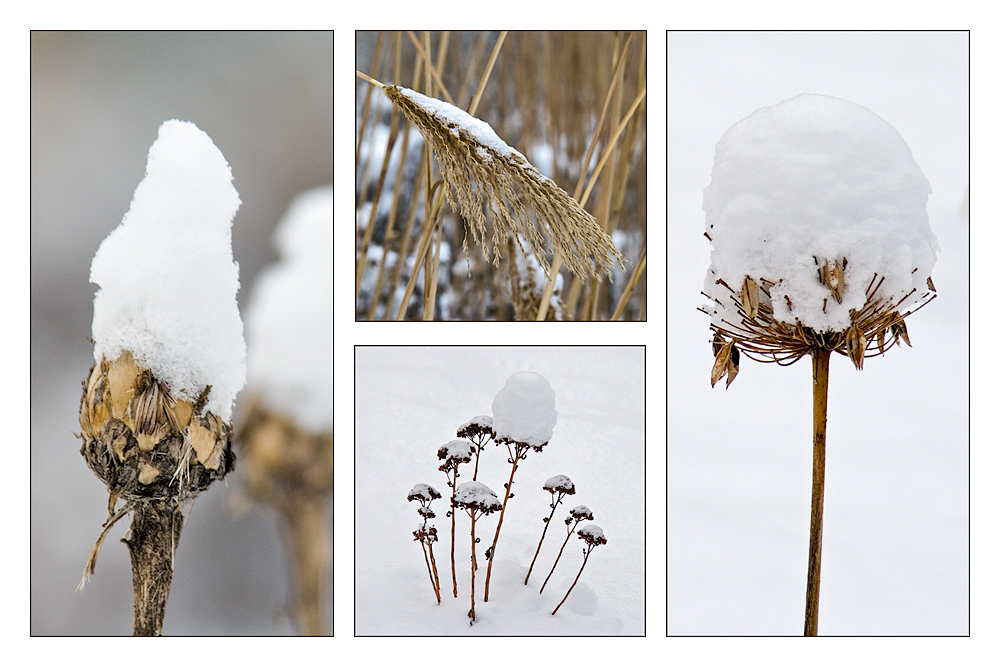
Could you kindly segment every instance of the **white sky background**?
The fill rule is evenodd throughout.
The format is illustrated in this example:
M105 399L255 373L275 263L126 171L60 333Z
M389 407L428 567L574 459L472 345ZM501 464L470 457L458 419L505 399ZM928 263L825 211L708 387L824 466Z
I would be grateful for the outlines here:
M787 368L745 360L731 389L710 389L711 354L708 317L697 311L711 247L703 234L702 190L710 182L715 143L729 127L758 109L805 92L827 94L862 104L898 129L934 188L927 208L942 249L933 274L940 297L908 321L913 348L894 349L856 372L847 358L836 355L831 363L820 634L964 634L969 631L968 470L968 221L962 209L968 186L968 39L965 33L672 33L668 34L668 630L670 634L761 635L802 634L811 474L811 369L807 359Z

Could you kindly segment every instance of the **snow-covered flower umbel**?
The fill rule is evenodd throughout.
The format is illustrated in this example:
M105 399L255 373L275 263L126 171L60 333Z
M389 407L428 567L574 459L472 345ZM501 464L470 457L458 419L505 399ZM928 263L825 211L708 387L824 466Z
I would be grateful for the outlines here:
M475 622L475 573L477 569L476 556L476 545L475 526L478 517L500 510L502 506L495 493L486 485L476 480L459 485L452 499L452 507L465 509L471 520L471 607L469 613L470 625Z
M488 601L491 574L495 551L508 500L514 495L511 491L514 475L520 461L525 459L529 447L539 453L551 438L558 414L555 408L555 394L547 380L538 373L523 371L511 375L493 400L493 428L496 445L506 444L509 454L508 462L512 465L510 479L505 485L505 495L492 546L487 551L488 567L483 601Z
M727 387L737 373L740 351L756 360L789 364L816 349L827 349L849 356L859 370L865 357L880 354L900 340L909 344L904 318L929 301L935 289L930 276L938 245L927 220L926 203L931 189L904 140L887 122L859 104L821 95L800 95L775 106L760 109L728 130L718 142L711 183L705 190L706 235L714 247L703 293L712 301L701 309L710 315L715 357L712 384L728 373Z
M413 533L414 541L420 541L424 553L425 561L430 579L438 604L440 604L440 583L433 551L433 543L438 540L436 527L427 525L427 521L437 516L429 506L434 499L442 498L440 493L430 485L421 483L413 486L406 499L411 502L415 500L421 503L417 511L422 518L422 522Z
M545 526L533 559L525 579L526 586L538 555L549 525L556 509L566 495L571 495L575 494L575 487L571 479L564 475L557 475L546 480L543 485L543 489L551 493L552 501L550 504L551 512L549 517L543 518Z
M552 613L554 615L566 600L578 581L580 576L593 549L600 545L607 544L607 540L601 528L596 525L590 524L580 529L577 536L588 545L583 549L584 556L584 560L580 570L571 586L562 600Z
M580 505L570 509L570 515L563 521L567 527L567 535L562 546L561 546L553 565L539 592L542 593L548 581L552 575L560 559L564 549L570 538L574 533L579 525L582 521L591 521L595 518L592 512L586 505Z
M480 415L465 423L458 428L456 434L458 438L468 439L474 443L476 447L475 453L476 463L473 476L473 480L477 480L479 458L483 448L488 441L492 440L494 436L493 425L493 417L486 415Z
M458 439L441 446L438 450L438 458L445 461L438 469L452 476L448 477L448 485L452 490L452 503L454 506L454 499L457 487L458 468L460 464L470 462L473 454L478 452L476 446L470 441L463 439ZM457 581L454 556L455 542L455 512L449 512L451 519L451 563L453 579L453 595L457 598Z

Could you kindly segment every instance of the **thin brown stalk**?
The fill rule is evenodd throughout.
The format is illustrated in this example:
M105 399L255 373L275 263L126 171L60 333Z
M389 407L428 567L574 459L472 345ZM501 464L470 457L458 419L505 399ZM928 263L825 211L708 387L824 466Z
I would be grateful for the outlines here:
M495 551L503 521L507 504L510 497L514 474L515 474L520 457L519 450L515 445L515 454L513 458L513 464L509 480L505 487L505 492L502 506L493 542L488 552L488 564L484 595L484 602L487 602L489 598L489 589L491 576L492 566L495 559Z
M554 616L559 609L566 600L578 581L589 557L592 547L586 551L583 563L571 586L562 600L557 606L552 613Z
M575 516L575 522L571 528L569 527L570 519L567 520L567 536L557 555L552 567L543 584L539 592L541 594L552 575L560 559L564 549L570 538L573 534L580 522L586 519L590 520L594 519L592 513L589 517L585 516Z
M812 352L813 372L813 420L814 430L811 513L805 620L805 636L816 636L818 631L820 582L825 474L827 405L830 350L817 350Z
M174 569L174 556L184 522L180 507L169 499L136 504L128 537L124 541L130 552L132 568L134 596L134 636L161 636L166 605Z

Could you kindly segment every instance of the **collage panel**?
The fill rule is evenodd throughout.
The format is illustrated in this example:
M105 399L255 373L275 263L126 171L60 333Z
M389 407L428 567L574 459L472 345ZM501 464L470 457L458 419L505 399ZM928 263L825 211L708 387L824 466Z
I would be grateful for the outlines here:
M667 35L667 151L668 271L667 636L969 636L971 626L970 253L970 32L958 31L670 31Z
M414 636L644 636L646 632L646 347L356 346L354 350L355 412L354 490L354 632L357 637Z
M357 31L356 38L355 127L355 320L360 321L646 321L646 31Z

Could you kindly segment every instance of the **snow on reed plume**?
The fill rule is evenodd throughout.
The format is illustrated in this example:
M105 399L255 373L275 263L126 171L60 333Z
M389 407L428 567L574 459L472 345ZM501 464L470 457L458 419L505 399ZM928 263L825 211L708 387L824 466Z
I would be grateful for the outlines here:
M523 254L527 255L525 244L548 275L550 269L545 255L556 251L551 242L562 248L564 261L573 273L581 277L602 279L598 267L611 277L609 266L613 258L624 269L624 258L591 215L553 181L542 174L520 153L503 142L488 124L447 103L398 86L384 85L382 89L388 97L418 129L433 148L446 184L445 193L453 207L460 210L474 241L482 246L484 257L490 259L486 244L484 205L491 211L493 223L493 265L498 266L507 237L515 238ZM529 218L525 203L529 205L548 239ZM467 236L462 247L468 251Z

